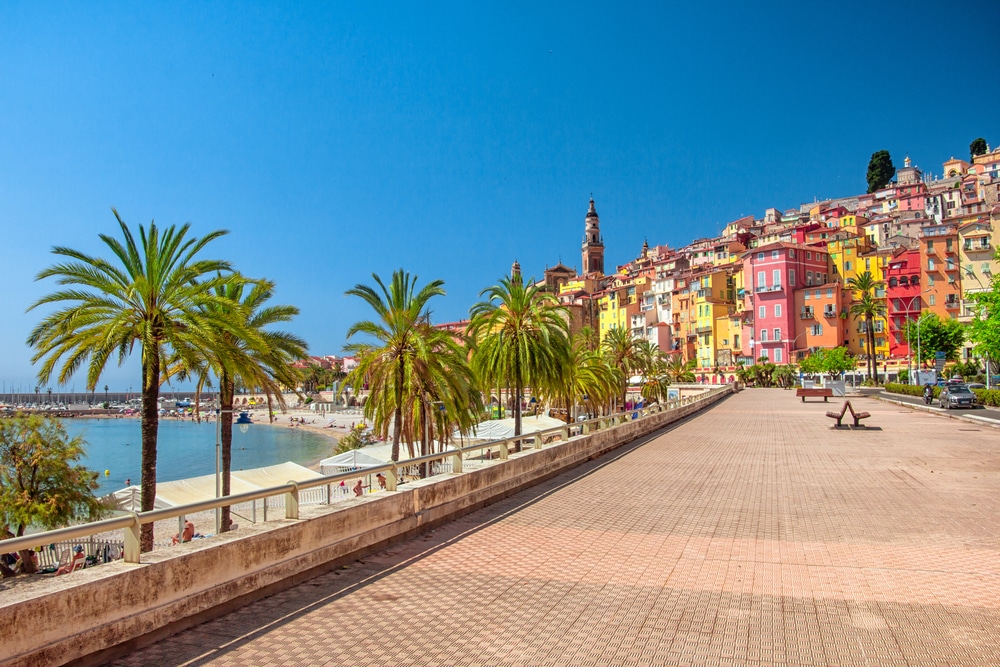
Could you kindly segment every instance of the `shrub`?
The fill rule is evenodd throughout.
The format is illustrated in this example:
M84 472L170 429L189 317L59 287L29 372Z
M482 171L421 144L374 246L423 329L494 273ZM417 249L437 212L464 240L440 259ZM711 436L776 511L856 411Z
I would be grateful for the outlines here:
M883 389L888 392L920 397L923 395L923 386L917 385L912 385L896 383L886 383ZM940 392L940 387L934 386L932 389L934 398L937 398Z
M974 392L982 405L995 406L993 407L1000 406L1000 390L994 389L973 389L972 391Z

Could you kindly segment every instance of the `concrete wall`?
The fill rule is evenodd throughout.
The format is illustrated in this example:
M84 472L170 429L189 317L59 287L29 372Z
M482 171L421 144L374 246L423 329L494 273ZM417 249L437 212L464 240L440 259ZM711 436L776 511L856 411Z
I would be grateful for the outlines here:
M726 397L735 388L727 387L692 404L536 450L528 450L483 468L456 475L443 475L411 484L394 493L380 493L336 505L304 508L298 520L275 521L144 555L140 566L118 562L82 570L66 577L39 578L0 594L0 614L5 620L0 646L0 666L97 664L309 578L507 496L678 421Z

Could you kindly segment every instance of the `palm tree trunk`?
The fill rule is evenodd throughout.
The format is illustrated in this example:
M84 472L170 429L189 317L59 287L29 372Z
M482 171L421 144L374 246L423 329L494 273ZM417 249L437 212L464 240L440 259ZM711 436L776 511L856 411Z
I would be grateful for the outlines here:
M154 507L156 492L156 474L158 423L158 392L160 376L160 359L158 350L144 350L143 379L141 406L141 439L142 443L141 462L141 511L151 511ZM153 550L154 542L153 523L148 523L141 526L140 541L140 552L148 552Z
M233 411L235 391L235 383L223 372L220 382L219 405L221 410L217 418L221 420L217 426L220 432L221 457L221 495L225 497L231 495L231 466L233 423ZM221 511L221 519L220 532L226 532L230 530L232 522L230 506L224 506Z

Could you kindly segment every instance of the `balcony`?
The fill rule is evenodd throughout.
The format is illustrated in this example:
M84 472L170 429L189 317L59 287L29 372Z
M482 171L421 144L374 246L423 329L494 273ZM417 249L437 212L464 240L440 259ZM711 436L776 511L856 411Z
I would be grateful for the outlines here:
M800 312L800 319L805 320L810 319L814 319L814 312L813 308L809 307L807 308L803 308Z
M696 328L695 331L698 334L708 334L713 332L713 326L702 326Z
M956 310L960 308L960 299L949 296L945 301L945 307L948 309L956 309Z
M782 290L782 285L777 284L775 285L758 285L754 288L756 293L779 292Z
M993 250L989 239L984 238L977 242L966 240L963 244L963 250L967 252L980 252Z
M837 314L835 309L828 308L823 310L823 316L826 318L833 318L837 317Z

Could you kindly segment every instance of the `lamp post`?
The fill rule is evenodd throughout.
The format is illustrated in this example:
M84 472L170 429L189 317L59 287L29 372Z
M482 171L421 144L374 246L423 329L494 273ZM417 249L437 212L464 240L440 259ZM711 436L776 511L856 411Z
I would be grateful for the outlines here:
M922 297L922 295L930 291L930 287L917 294L912 296L907 302L905 310L907 323L914 321L909 317L909 313L914 301ZM907 359L908 369L908 376L912 375L912 347L908 341L908 355ZM918 336L918 365L920 361L919 336L919 322L921 318L918 314L917 322L918 322L917 330ZM917 384L911 378L910 380L910 384Z
M215 447L216 451L215 480L216 482L216 498L222 498L221 481L221 423L223 414L238 414L239 416L235 422L241 433L247 433L252 422L247 412L233 409L227 410L216 409L217 416L216 437ZM220 534L221 530L221 508L217 507L215 511L216 535Z

